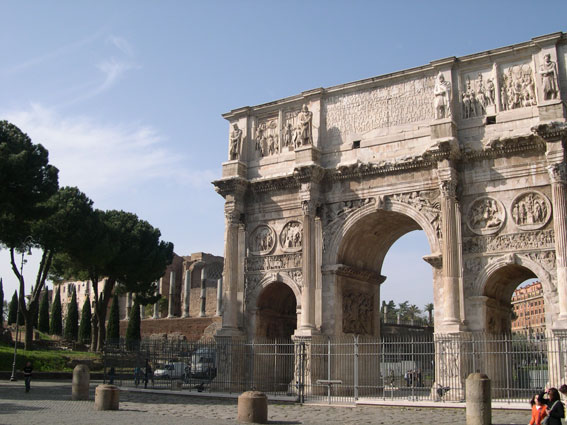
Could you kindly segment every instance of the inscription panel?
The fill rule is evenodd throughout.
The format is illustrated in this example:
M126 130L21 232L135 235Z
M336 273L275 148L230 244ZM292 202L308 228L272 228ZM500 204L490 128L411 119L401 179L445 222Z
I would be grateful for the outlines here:
M432 99L435 82L435 76L429 76L373 89L346 94L330 96L324 101L324 112L326 116L326 127L328 136L333 140L337 140L349 134L361 134L375 129L395 126L433 119L434 115Z

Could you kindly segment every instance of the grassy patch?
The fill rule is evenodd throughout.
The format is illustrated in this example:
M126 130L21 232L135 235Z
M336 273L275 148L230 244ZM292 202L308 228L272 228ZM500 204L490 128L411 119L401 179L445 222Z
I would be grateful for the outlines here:
M17 354L16 369L20 371L28 360L32 362L34 371L39 372L68 371L72 371L73 367L68 363L73 360L88 360L92 361L100 359L100 355L95 353L55 350L39 350L27 351L22 349L18 349ZM14 346L0 345L0 370L5 371L11 371L13 363Z

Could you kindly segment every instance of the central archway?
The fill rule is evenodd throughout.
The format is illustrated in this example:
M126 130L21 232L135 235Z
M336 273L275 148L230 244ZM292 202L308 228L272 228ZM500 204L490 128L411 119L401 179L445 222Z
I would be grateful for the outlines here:
M291 288L282 282L277 281L270 284L262 290L258 299L257 310L256 337L263 337L273 339L290 338L297 326L297 316L296 311L297 307L295 295Z

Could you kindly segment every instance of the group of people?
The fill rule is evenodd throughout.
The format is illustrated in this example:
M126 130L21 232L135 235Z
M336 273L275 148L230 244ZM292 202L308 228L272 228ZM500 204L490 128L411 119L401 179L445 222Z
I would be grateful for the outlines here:
M532 416L529 425L561 425L562 420L565 416L565 409L562 401L561 400L561 395L567 396L567 385L563 384L559 389L553 387L533 396L530 402L532 406Z
M422 385L422 376L421 369L411 369L413 370L409 370L404 374L404 378L406 382L406 386L409 387L421 387Z

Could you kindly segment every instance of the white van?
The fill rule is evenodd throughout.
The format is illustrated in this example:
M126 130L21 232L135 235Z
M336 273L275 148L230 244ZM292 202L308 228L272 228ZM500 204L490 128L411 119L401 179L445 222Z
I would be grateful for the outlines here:
M159 379L184 379L189 376L190 367L186 364L182 362L171 362L160 368L156 369L154 372L154 378Z

